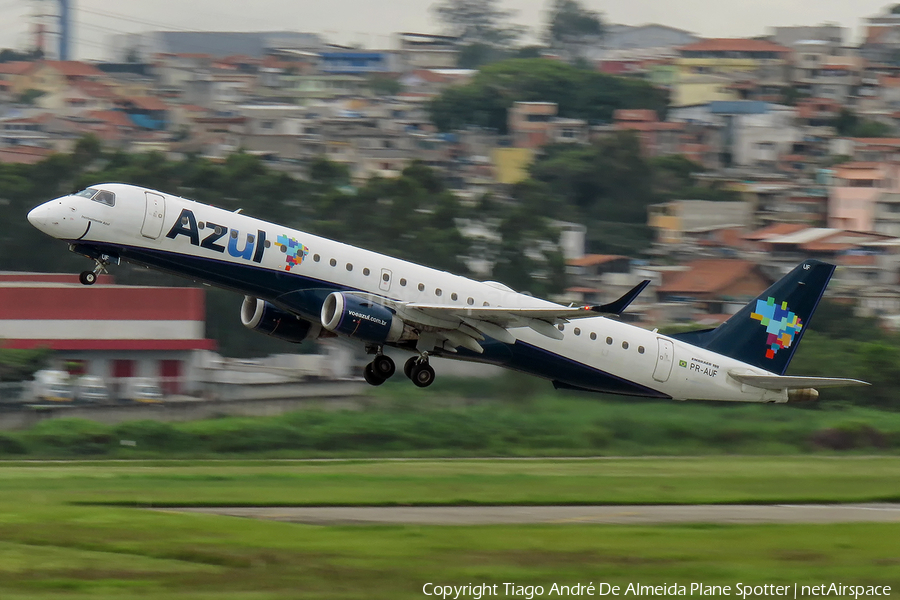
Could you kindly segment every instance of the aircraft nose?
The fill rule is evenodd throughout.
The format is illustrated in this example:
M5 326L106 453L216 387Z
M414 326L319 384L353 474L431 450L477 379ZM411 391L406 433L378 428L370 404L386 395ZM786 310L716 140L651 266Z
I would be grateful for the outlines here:
M41 206L36 207L29 212L27 216L28 221L35 227L42 231L46 231L47 229L49 218L49 207L45 204L39 205Z

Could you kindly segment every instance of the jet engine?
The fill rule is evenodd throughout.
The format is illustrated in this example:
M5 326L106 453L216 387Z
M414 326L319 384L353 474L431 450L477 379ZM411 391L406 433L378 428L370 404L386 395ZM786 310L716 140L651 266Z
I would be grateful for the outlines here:
M262 299L246 296L241 307L241 321L243 325L254 331L294 343L299 343L309 339L316 339L321 332L321 325L304 320L289 312L285 311Z
M321 324L326 330L373 343L395 342L406 338L404 335L405 323L386 307L350 293L334 292L326 296L321 313Z

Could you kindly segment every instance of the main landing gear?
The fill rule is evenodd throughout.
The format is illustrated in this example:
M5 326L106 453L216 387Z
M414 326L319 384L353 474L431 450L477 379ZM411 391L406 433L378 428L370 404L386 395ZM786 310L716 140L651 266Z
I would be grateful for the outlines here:
M371 385L377 386L382 384L395 373L396 368L393 360L382 353L382 349L375 349L375 356L371 362L367 364L364 370L364 380ZM411 357L404 365L404 374L418 387L427 387L435 381L435 370L429 365L427 352L422 355Z
M435 370L429 365L427 354L423 356L415 356L406 361L404 368L404 373L416 386L424 388L429 386L435 381Z
M79 280L82 285L93 285L97 280L99 274L108 272L106 267L112 263L111 257L102 254L100 258L95 258L95 267L93 271L84 271L79 274Z

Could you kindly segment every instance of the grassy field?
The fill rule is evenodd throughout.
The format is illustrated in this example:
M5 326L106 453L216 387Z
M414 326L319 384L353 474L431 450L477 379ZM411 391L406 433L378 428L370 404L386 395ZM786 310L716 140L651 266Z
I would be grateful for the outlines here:
M610 400L599 396L541 395L516 399L486 400L457 383L456 388L436 391L432 396L410 385L375 390L365 410L351 411L306 410L280 416L251 418L220 418L186 423L134 422L112 425L69 419L43 421L28 431L0 432L0 457L209 457L234 456L283 457L412 456L569 456L626 455L775 454L842 452L897 454L900 450L900 412L853 406L796 407L791 405L766 405L654 402L639 400Z
M699 525L658 527L585 525L454 527L390 526L310 526L136 508L180 504L446 504L450 503L729 502L868 500L900 497L900 459L891 457L857 458L794 457L740 458L719 457L686 459L530 460L276 462L272 461L0 463L0 598L421 598L423 584L516 583L549 587L554 583L640 583L779 584L835 582L900 586L900 524L865 524L762 526ZM131 504L97 506L97 502Z

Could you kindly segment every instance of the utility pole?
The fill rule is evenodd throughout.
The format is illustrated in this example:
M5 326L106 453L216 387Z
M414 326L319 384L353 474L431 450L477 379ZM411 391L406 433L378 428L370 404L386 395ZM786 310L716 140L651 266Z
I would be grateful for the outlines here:
M65 61L70 60L70 56L72 33L72 22L70 16L70 2L73 0L59 0L59 19L60 27L59 50L59 59Z

